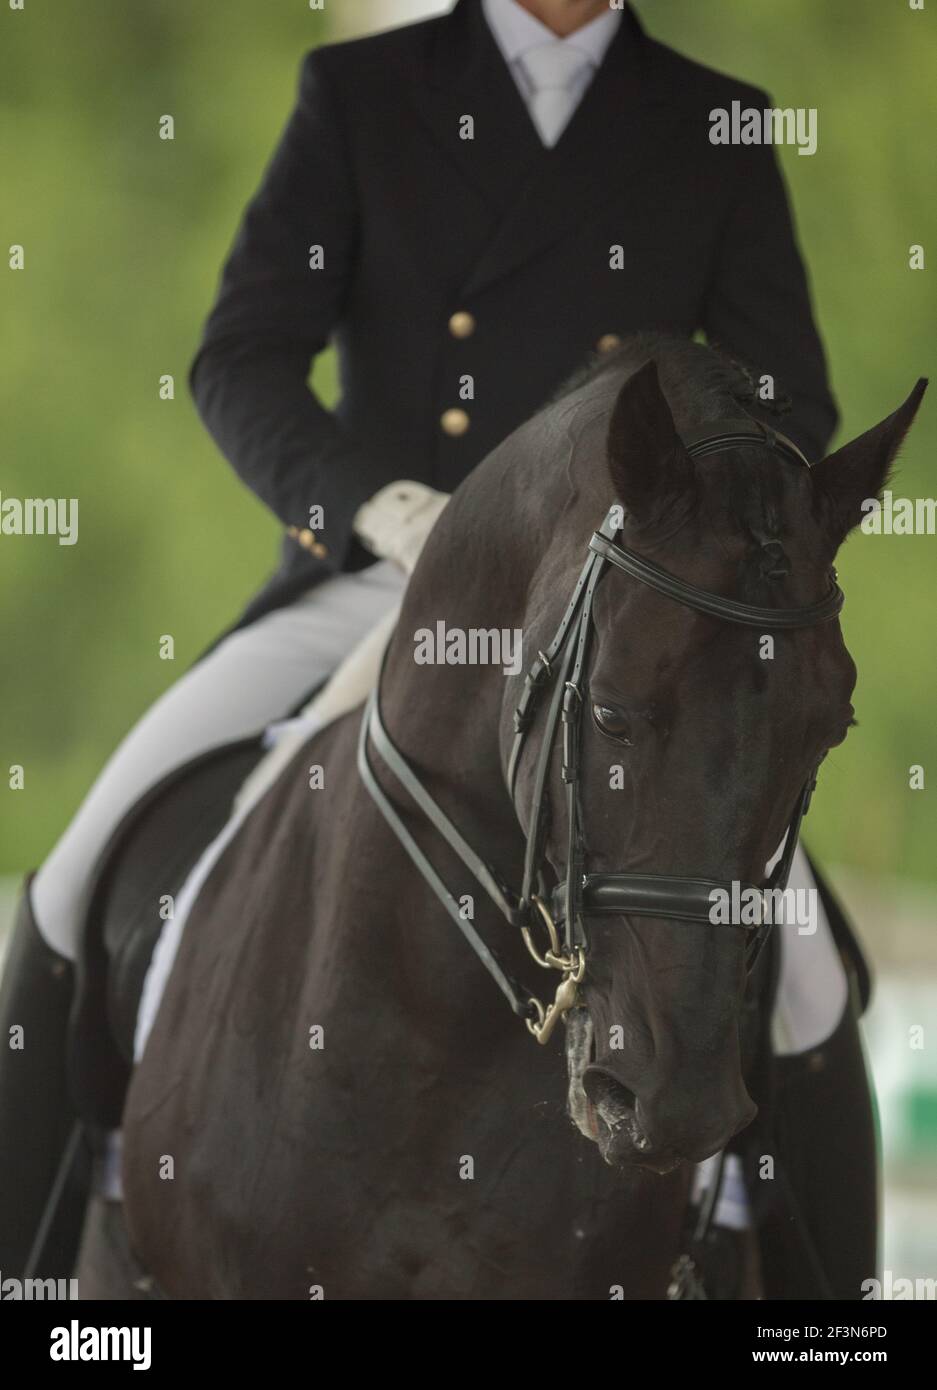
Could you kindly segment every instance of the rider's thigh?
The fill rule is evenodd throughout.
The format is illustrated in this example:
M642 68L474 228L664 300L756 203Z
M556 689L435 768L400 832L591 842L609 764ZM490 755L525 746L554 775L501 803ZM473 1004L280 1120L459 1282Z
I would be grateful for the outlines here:
M154 703L118 746L33 882L33 904L40 930L50 946L72 959L95 863L116 826L141 795L168 773L198 755L236 739L261 732L266 725L290 712L332 671L380 618L398 602L406 579L396 567L385 562L355 574L334 576L285 607L228 636Z

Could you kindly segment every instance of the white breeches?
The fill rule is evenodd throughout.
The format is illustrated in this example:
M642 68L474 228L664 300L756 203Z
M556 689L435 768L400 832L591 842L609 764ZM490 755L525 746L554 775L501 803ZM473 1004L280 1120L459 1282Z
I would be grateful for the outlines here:
M384 560L358 573L338 575L319 584L293 602L231 635L164 693L125 737L103 769L73 819L34 879L32 887L33 907L41 933L53 949L73 960L80 926L86 910L90 878L98 856L124 815L151 786L197 755L244 737L259 734L272 722L283 717L330 674L386 614L397 609L407 578L394 564Z

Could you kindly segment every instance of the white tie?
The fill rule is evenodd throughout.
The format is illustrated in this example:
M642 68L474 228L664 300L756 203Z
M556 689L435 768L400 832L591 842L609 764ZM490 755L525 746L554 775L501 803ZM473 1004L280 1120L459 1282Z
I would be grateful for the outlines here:
M529 110L546 146L553 147L568 123L578 102L577 80L591 65L590 59L580 50L558 39L537 46L524 53L520 59L533 90Z

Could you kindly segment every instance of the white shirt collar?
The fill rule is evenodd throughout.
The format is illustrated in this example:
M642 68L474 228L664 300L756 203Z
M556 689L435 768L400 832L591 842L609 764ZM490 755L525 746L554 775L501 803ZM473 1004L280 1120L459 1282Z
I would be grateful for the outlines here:
M549 41L560 42L580 50L587 56L596 68L601 64L622 19L622 11L609 9L564 39L560 39L548 28L514 0L481 0L486 20L508 65L512 65L530 49Z

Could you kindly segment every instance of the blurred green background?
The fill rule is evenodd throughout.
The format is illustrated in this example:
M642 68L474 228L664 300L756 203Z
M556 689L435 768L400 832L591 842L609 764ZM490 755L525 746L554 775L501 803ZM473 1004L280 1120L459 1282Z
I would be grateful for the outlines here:
M293 101L300 59L306 48L331 37L376 28L434 8L433 0L328 0L322 13L300 0L54 0L27 0L25 12L0 12L0 85L3 246L25 245L26 272L4 271L2 283L2 490L6 495L80 497L80 543L0 536L2 765L24 764L27 787L1 796L0 872L37 864L69 817L95 772L130 724L231 619L272 566L279 527L236 480L197 420L184 382L224 255ZM915 13L903 0L646 0L637 7L649 32L699 59L764 86L780 104L819 107L820 150L812 159L782 152L844 421L841 437L857 433L894 409L934 361L934 305L928 273L908 269L908 245L922 241L934 256L934 32L937 4ZM915 762L937 777L934 639L937 537L853 538L839 566L849 599L843 624L861 675L856 700L860 726L827 761L810 828L812 842L826 859L901 878L936 879L934 794L908 790L908 768ZM896 490L913 495L934 494L935 402L926 404L904 456ZM327 394L334 390L331 363L323 358L315 377ZM158 660L159 636L175 637L175 662ZM175 401L159 400L158 377L175 376ZM175 141L157 138L162 114L175 116Z

